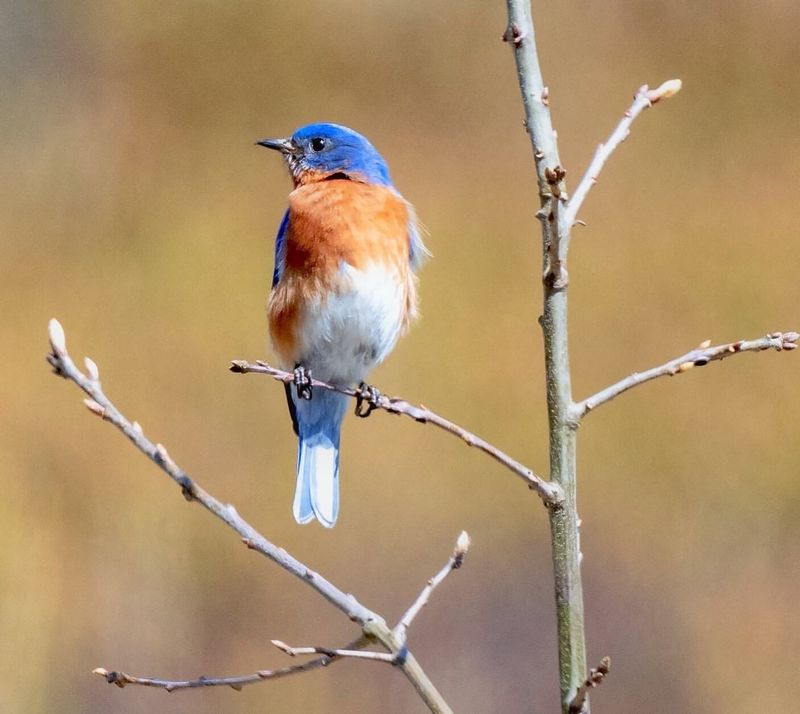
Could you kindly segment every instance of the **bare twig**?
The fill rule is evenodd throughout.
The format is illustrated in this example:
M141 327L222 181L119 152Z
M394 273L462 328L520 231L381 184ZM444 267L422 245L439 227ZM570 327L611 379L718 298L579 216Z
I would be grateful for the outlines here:
M678 78L665 82L654 90L650 90L647 85L643 85L636 93L632 104L606 142L599 145L594 156L571 198L567 202L563 217L565 225L570 227L576 223L578 213L589 192L596 182L601 171L606 161L617 148L629 135L631 126L635 120L643 111L659 101L674 96L681 88L681 82Z
M393 414L401 414L409 417L420 423L429 423L460 438L468 445L478 449L489 455L527 483L529 487L537 493L546 505L551 506L559 503L563 498L561 488L556 484L543 480L530 469L512 458L491 444L465 429L442 417L421 405L417 407L402 399L386 397L382 395L377 400L376 408L381 409ZM264 374L285 384L293 381L293 374L273 367L262 361L252 363L242 360L233 360L230 369L234 373L247 373ZM356 390L327 383L312 378L311 383L312 387L334 391L355 398L359 397Z
M598 686L602 683L609 672L611 663L610 657L606 656L601 659L597 668L592 668L589 673L586 680L578 690L568 709L569 714L582 714L587 710L585 709L589 690Z
M408 630L414 619L428 602L432 593L452 571L460 568L469 549L470 539L466 531L462 531L457 540L453 553L447 563L434 577L429 580L415 601L401 618L394 630L395 635L400 641L405 642Z
M394 664L397 658L394 655L382 652L364 651L350 648L334 649L316 646L304 647L292 647L279 640L271 640L271 643L277 648L292 657L300 655L317 654L321 654L330 659L337 658L353 658L364 659Z
M96 668L92 673L103 677L109 683L122 687L129 685L137 685L163 689L169 692L186 689L221 686L233 688L239 692L244 686L272 679L276 679L313 670L318 668L327 666L342 659L338 654L326 654L326 655L298 665L269 670L260 670L252 674L232 677L210 677L202 676L192 680L169 680L140 677L117 671L110 671L104 668ZM354 651L367 645L369 641L363 636L345 646L345 650Z
M127 436L130 441L173 479L180 487L187 501L196 501L238 533L247 547L257 551L311 587L360 626L365 637L378 641L395 659L398 665L430 710L436 714L446 714L452 711L405 645L399 642L383 618L360 603L353 595L343 592L329 581L268 540L239 515L232 505L222 503L206 492L175 463L161 444L155 444L145 437L140 425L127 419L104 394L100 385L99 370L93 362L87 364L88 377L77 368L67 351L64 331L58 320L51 320L49 325L50 353L47 358L55 373L77 384L90 398L84 401L91 412L114 425ZM124 686L121 680L113 682Z
M773 332L761 338L747 341L743 340L710 347L707 341L698 347L661 365L645 371L634 373L614 384L578 403L574 404L571 411L572 417L576 422L595 408L610 401L624 392L636 386L660 377L681 374L691 369L741 353L771 349L778 351L797 349L800 336L799 332Z

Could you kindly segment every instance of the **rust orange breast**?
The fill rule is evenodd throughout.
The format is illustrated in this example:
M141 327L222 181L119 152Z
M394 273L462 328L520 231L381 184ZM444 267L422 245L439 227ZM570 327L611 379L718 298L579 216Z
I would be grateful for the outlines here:
M297 334L307 306L342 288L340 266L343 262L362 270L374 263L381 263L406 286L410 315L414 310L414 283L409 266L410 247L408 229L410 215L408 203L390 188L347 180L328 180L298 186L289 196L289 221L285 244L284 263L282 277L271 294L269 306L269 324L274 346L283 360L289 364L299 359Z

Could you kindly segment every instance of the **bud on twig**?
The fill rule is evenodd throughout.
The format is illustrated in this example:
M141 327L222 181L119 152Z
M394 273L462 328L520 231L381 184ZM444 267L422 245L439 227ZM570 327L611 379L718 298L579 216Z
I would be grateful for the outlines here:
M676 95L682 88L682 81L679 79L674 79L663 82L657 89L647 91L647 97L652 104L655 104L661 100L670 98Z
M93 413L102 418L105 417L106 410L103 406L93 399L87 398L83 400L86 407Z
M48 327L48 334L51 347L54 353L59 356L65 355L67 352L64 329L58 320L54 318L50 320Z
M453 569L460 568L467 553L471 542L471 539L466 531L462 531L457 540L453 555L454 562L453 563Z
M99 369L96 364L90 357L86 356L83 360L90 378L92 381L97 382L99 381Z

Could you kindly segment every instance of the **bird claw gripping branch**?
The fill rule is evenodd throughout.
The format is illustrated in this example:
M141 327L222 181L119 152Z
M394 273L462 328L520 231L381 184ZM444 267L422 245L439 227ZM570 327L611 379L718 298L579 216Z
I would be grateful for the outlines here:
M367 418L379 405L381 394L379 390L375 387L361 382L356 396L355 415L361 418Z
M302 365L297 365L293 371L294 383L297 393L299 399L308 400L312 400L311 370L306 368Z

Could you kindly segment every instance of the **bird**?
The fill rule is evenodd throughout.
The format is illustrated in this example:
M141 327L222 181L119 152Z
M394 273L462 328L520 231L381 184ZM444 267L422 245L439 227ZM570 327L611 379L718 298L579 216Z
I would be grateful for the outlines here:
M328 529L335 525L339 511L339 459L340 433L349 398L341 393L312 386L311 377L336 386L359 385L356 415L368 416L380 398L378 390L363 383L370 371L390 354L398 339L418 316L417 273L428 254L413 206L394 187L386 161L367 138L353 130L333 123L314 123L299 128L288 138L258 140L256 144L281 153L294 185L276 237L272 283L267 309L270 338L282 368L293 373L293 384L286 383L287 404L298 441L296 488L293 503L293 518L302 525L315 519Z

